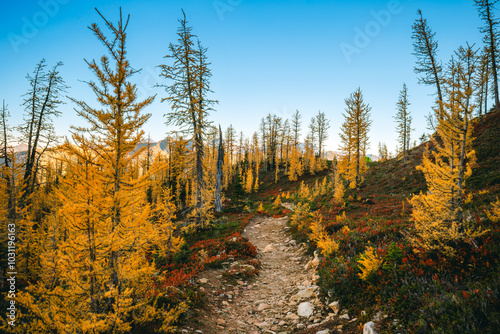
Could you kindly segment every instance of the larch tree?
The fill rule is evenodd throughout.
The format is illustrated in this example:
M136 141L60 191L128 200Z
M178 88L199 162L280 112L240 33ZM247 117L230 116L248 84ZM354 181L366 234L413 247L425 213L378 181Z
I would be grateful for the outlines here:
M381 162L388 160L388 155L389 157L387 145L384 143L379 142L378 145L378 151L379 157Z
M3 100L2 107L0 114L0 158L1 164L0 175L3 180L5 188L4 187L4 192L6 208L7 212L6 217L12 217L12 211L14 208L13 199L12 194L13 196L13 187L11 183L11 176L12 172L11 167L13 164L11 156L9 153L9 141L12 139L11 130L8 124L8 119L10 116L7 105L5 104L5 100Z
M370 115L371 107L364 102L362 92L360 87L345 100L346 106L344 116L345 120L341 126L341 131L340 135L341 141L341 149L347 153L348 165L349 174L345 175L352 188L357 188L361 181L361 176L364 171L366 164L365 159L366 149L369 143L369 139L368 135L371 124Z
M323 151L325 142L329 138L329 134L328 131L330 128L330 120L327 119L325 113L320 111L318 111L318 113L315 118L316 118L316 131L318 143L318 149L319 159L323 159L324 152Z
M414 54L417 59L414 69L415 73L423 75L417 80L422 84L435 86L437 94L437 103L438 107L442 107L440 102L443 98L441 85L442 79L442 68L441 64L437 58L438 43L435 39L435 34L429 26L420 9L418 11L418 17L412 26L413 32L412 38L413 40ZM436 121L432 112L427 118L430 128L434 129L434 125Z
M491 76L491 70L489 57L489 53L487 47L485 47L479 57L479 64L478 69L477 82L479 87L477 95L477 103L479 107L478 113L481 117L483 114L488 112L488 95L490 87L489 85Z
M236 132L231 123L226 130L225 133L224 166L224 170L225 186L226 190L228 186L235 174L236 167L236 162L234 158L235 144L235 140Z
M297 181L299 176L301 176L303 168L301 163L300 156L300 152L298 148L294 146L291 150L291 154L289 163L290 165L289 169L287 174L290 181Z
M224 154L224 149L222 133L221 129L219 124L219 138L217 154L216 171L215 199L215 212L222 212L222 188L223 176Z
M59 107L63 102L59 99L67 87L59 73L59 67L63 65L60 61L47 72L45 59L42 59L36 66L32 74L26 76L30 84L30 88L24 96L23 106L25 107L25 112L24 123L19 127L19 131L23 140L27 143L27 154L25 162L23 180L24 180L22 200L23 205L28 205L30 195L34 192L37 176L40 158L47 149L57 140L53 126L53 118L60 115Z
M263 123L266 128L265 133L266 134L265 139L267 142L266 146L267 150L266 152L267 164L276 170L277 158L279 150L280 139L280 133L282 132L283 124L283 119L275 115L268 114L265 119Z
M164 85L169 96L161 100L170 102L172 110L166 114L168 125L178 126L186 133L191 135L194 154L195 187L194 185L195 200L193 214L196 226L206 224L209 218L207 204L208 198L205 185L203 160L204 156L204 145L205 131L210 125L208 117L213 105L217 101L211 100L206 96L211 92L209 84L211 73L206 55L206 50L199 41L195 44L196 36L192 34L192 28L188 24L184 11L183 18L179 20L180 26L177 31L178 39L177 44L170 43L169 48L169 54L164 57L173 60L173 65L160 65L162 77L171 80L171 85Z
M464 217L463 206L465 181L471 175L475 160L475 152L471 149L472 137L472 128L471 124L472 114L476 106L472 100L475 89L474 78L477 62L476 52L469 45L465 48L461 47L456 51L456 61L453 57L448 66L448 72L444 84L445 101L442 102L442 108L435 108L439 121L436 128L439 139L434 137L435 150L425 152L421 166L417 167L424 173L427 184L428 191L414 196L410 201L413 207L412 217L415 222L417 237L412 239L415 245L421 247L427 251L437 251L452 257L454 253L454 244L471 232Z
M403 160L405 164L407 160L407 153L409 150L410 141L412 128L411 127L412 118L409 109L410 103L408 98L408 94L406 84L403 84L403 88L400 92L399 98L396 104L397 109L397 113L394 117L396 122L396 130L398 134L398 141L401 151L403 155Z
M88 83L101 106L95 109L84 101L70 99L77 105L76 112L89 126L72 126L72 144L68 140L64 146L67 173L56 194L61 208L48 218L45 250L41 256L41 278L17 298L29 313L25 316L33 320L18 328L20 332L89 333L118 333L141 332L145 327L154 326L158 331L168 332L184 305L169 310L157 306L154 300L146 297L154 271L153 263L147 260L147 255L151 250L168 240L168 227L166 222L158 222L161 226L155 228L151 219L151 211L146 199L149 174L139 177L134 168L134 161L145 149L136 149L144 134L141 128L151 115L143 113L143 109L153 102L154 96L141 101L137 101L137 87L129 81L136 72L126 58L126 31L129 19L123 20L120 10L120 17L117 24L110 23L98 11L111 33L109 38L95 23L89 28L104 46L110 56L101 56L99 65L95 60L85 62L98 79ZM173 210L164 207L162 219Z
M485 22L484 26L480 29L481 33L484 33L484 41L487 46L487 50L489 54L489 60L491 63L491 69L493 78L495 105L497 111L499 110L500 106L498 79L497 61L499 52L498 47L498 37L499 33L498 28L499 21L496 19L494 14L495 6L498 2L498 0L474 0L475 4L478 9L479 17Z
M291 127L292 127L293 135L293 146L297 147L300 142L301 129L302 123L301 119L302 117L298 109L292 116Z
M313 147L313 151L315 154L315 145L317 138L318 128L317 123L317 119L316 117L312 117L308 126L309 130L308 134L307 135L309 142L310 140L311 146ZM308 139L304 140L307 141L307 140Z

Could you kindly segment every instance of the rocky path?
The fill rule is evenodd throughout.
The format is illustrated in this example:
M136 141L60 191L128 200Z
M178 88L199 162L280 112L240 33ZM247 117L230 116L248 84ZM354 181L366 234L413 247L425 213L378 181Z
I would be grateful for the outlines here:
M316 276L310 262L312 258L305 255L305 246L297 244L288 231L287 223L288 218L259 217L250 222L246 228L244 234L259 250L258 256L262 263L262 267L259 275L248 282L238 281L233 286L221 285L222 275L207 275L199 280L206 288L212 292L212 301L210 305L210 313L200 316L198 328L195 332L200 333L243 333L247 334L268 333L291 333L300 332L304 329L317 327L327 322L334 313L329 313L317 297L318 288L315 284ZM192 331L182 330L187 333Z

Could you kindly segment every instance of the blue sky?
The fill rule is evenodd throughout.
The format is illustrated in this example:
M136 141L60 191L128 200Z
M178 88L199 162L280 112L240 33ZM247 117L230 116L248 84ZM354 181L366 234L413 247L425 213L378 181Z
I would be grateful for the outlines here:
M417 84L417 76L413 71L415 58L412 54L411 28L420 7L439 40L439 58L446 63L457 48L467 42L483 46L478 28L481 24L472 0L408 1L234 0L155 0L129 1L26 0L3 2L0 24L0 99L5 99L11 113L11 125L18 125L23 119L22 95L30 88L25 77L43 57L50 66L62 60L61 74L70 88L66 91L69 96L91 102L96 101L84 81L94 80L83 59L99 59L106 51L87 27L93 23L103 24L93 7L98 8L108 20L116 21L121 6L123 12L132 14L128 30L128 56L133 67L143 70L133 78L141 97L157 94L156 102L145 110L153 115L143 130L155 140L163 139L170 129L165 125L163 116L171 107L166 103L160 103L160 99L166 96L164 90L152 87L157 83L165 83L158 75L157 65L164 63L170 42L175 42L178 23L183 8L194 32L207 48L213 75L212 80L213 98L220 102L210 116L211 120L225 128L230 124L250 137L258 128L261 119L271 112L288 119L297 108L303 115L303 135L311 117L321 109L331 121L330 137L326 149L337 150L339 145L338 134L345 106L344 99L359 86L363 90L365 101L371 105L373 124L370 132L371 152L376 154L378 141L385 142L391 151L395 149L397 137L393 118L396 102L403 83L407 83L415 130L413 138L417 139L426 129L425 117L432 107L434 88ZM69 124L82 124L73 109L74 105L64 97L66 103L61 108L63 115L54 122L59 135L67 135Z

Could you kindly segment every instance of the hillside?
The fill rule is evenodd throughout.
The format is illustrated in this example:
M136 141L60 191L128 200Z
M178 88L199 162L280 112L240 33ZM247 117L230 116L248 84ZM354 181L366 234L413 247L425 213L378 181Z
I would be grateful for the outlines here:
M446 259L438 254L415 251L408 238L413 235L413 224L411 220L411 208L407 201L412 195L426 190L424 175L414 168L420 164L424 150L430 143L424 143L412 149L406 164L400 159L372 163L365 176L365 181L357 192L349 190L346 195L349 199L344 206L334 203L332 192L327 192L313 197L301 194L300 183L310 186L309 194L313 192L315 182L320 183L330 172L324 172L318 175L308 175L295 182L280 181L277 185L266 188L259 196L271 202L277 194L292 192L291 198L298 204L308 204L310 211L292 214L291 227L297 241L309 243L311 252L319 245L309 240L312 226L320 219L329 235L339 248L335 256L324 256L319 267L321 298L327 304L336 301L353 317L357 318L358 328L351 333L358 333L366 322L374 320L380 332L423 333L496 333L500 325L499 301L500 231L498 224L488 219L485 213L491 209L490 203L500 195L500 115L495 112L474 120L474 138L473 147L477 155L477 163L467 184L466 194L472 198L465 208L469 223L487 230L485 234L456 245L457 255L452 259ZM360 279L362 268L359 261L369 245L373 246L381 263L379 269L367 279ZM322 327L335 331L340 320L334 319ZM305 332L315 333L316 328Z

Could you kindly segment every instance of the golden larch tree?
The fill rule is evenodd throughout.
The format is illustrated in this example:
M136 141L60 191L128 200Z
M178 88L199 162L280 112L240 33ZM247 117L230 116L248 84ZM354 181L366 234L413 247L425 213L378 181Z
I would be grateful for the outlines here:
M364 102L362 92L360 87L345 100L346 105L345 112L343 115L345 119L341 126L341 131L340 135L341 141L341 149L345 152L348 166L348 173L344 173L352 188L357 188L362 180L361 176L366 169L366 164L365 159L366 149L369 143L369 139L368 135L371 124L370 115L371 107Z
M413 206L412 216L415 223L417 237L412 239L415 245L429 251L439 251L451 257L454 253L454 244L463 238L470 229L465 227L467 223L464 219L463 206L465 181L471 174L475 159L475 152L471 149L472 137L472 128L471 123L472 113L476 107L472 101L475 86L473 81L476 69L476 52L469 46L459 48L456 52L457 59L452 58L449 64L448 74L443 83L443 92L446 100L442 102L442 106L435 108L436 118L438 122L436 129L437 134L433 139L435 146L435 150L425 152L422 163L418 168L424 173L428 188L427 192L413 197L410 202Z
M111 33L110 38L94 23L90 28L104 45L110 56L101 57L100 65L94 61L85 61L98 80L89 84L102 108L94 108L83 101L72 99L78 106L76 113L90 125L72 127L73 143L67 142L64 147L66 155L67 173L57 192L60 209L47 218L47 234L45 250L41 256L41 279L19 296L18 301L29 311L26 315L31 321L23 324L19 331L25 333L69 332L74 333L128 333L132 331L141 331L142 326L154 326L157 330L165 332L171 329L172 323L185 306L181 305L170 310L157 307L155 301L145 297L154 271L154 265L145 257L152 247L158 247L161 238L168 237L168 229L155 228L151 219L151 211L146 199L149 174L139 177L135 167L137 159L144 149L136 149L143 138L142 126L151 115L143 113L143 109L153 101L153 96L138 102L136 86L130 82L130 78L135 72L126 58L126 29L130 18L123 20L120 10L120 18L116 25L107 20L100 14Z
M394 117L396 122L396 130L398 134L398 141L401 151L403 155L403 160L405 164L408 152L409 151L410 141L412 128L411 127L412 118L409 109L410 103L408 98L408 94L406 84L403 84L403 87L400 93L398 100L396 104L397 108L397 113ZM385 154L386 159L387 154Z

